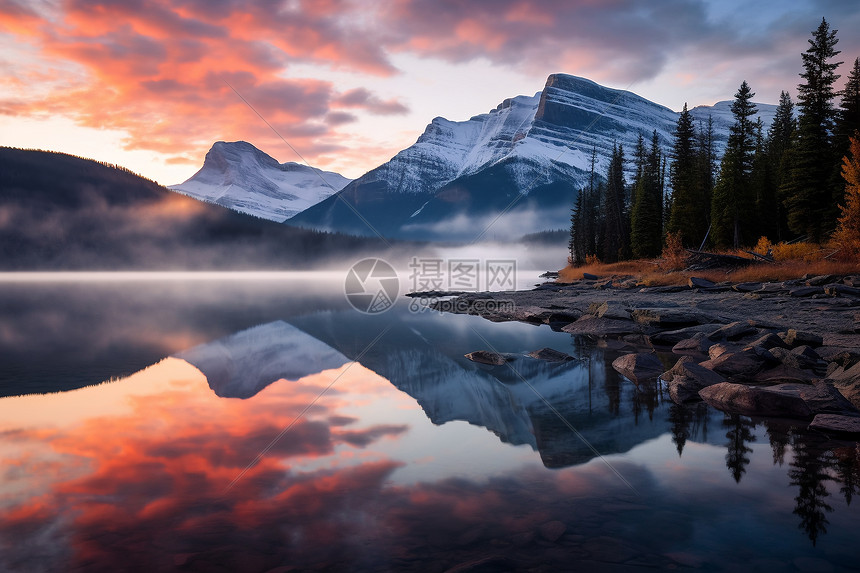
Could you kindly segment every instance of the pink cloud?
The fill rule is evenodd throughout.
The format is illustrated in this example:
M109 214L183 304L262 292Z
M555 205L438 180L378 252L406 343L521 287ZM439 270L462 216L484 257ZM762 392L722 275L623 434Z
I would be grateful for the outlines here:
M50 20L20 3L4 0L0 6L0 28L30 42L46 61L73 63L52 80L59 85L36 96L17 73L9 83L19 95L0 100L0 113L19 115L64 115L87 127L118 129L126 132L125 149L146 149L170 154L170 162L186 162L190 156L201 157L212 141L223 139L272 140L272 133L226 82L272 125L309 157L339 149L337 128L356 119L343 107L378 114L406 113L406 106L394 100L385 101L365 90L364 100L348 106L333 104L340 95L330 81L289 76L290 64L309 62L383 75L395 73L379 45L343 21L344 7L340 2L314 3L312 10L272 9L271 2L193 2L94 0L64 0Z

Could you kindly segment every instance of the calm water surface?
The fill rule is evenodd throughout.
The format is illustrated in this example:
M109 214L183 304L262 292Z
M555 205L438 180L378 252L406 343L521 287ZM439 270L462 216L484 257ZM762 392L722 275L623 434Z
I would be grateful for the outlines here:
M303 570L384 571L628 570L655 569L834 571L858 568L860 453L855 442L834 442L786 422L727 415L704 406L678 407L656 386L637 387L608 366L623 349L520 323L494 324L476 317L410 312L405 298L387 313L367 317L351 309L343 297L341 278L312 275L226 280L140 279L0 282L0 571L280 571ZM524 353L546 347L568 352L578 360L560 365L522 358L508 366L484 367L462 357L474 349Z

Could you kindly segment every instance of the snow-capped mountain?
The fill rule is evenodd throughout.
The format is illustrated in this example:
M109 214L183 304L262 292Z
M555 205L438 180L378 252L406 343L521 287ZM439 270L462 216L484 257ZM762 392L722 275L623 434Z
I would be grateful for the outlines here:
M280 164L272 157L245 141L229 142L218 141L207 153L202 168L184 183L173 185L170 189L199 200L215 203L243 213L274 221L281 222L325 199L344 187L350 180L336 173L318 170L301 164L290 162Z
M491 236L497 232L507 236L567 226L570 208L578 190L588 182L592 149L597 149L597 173L605 173L614 144L622 144L630 156L640 133L647 139L656 128L664 149L669 149L679 113L627 91L606 88L584 78L560 74L550 75L543 90L534 95L509 98L489 112L458 123L437 116L413 145L345 187L337 194L290 219L288 224L367 235L378 232L386 236L423 239L472 239L491 225ZM712 107L702 106L690 110L697 121L705 122L713 114L718 157L722 154L731 122L728 102L721 102ZM760 117L769 125L776 106L759 104Z

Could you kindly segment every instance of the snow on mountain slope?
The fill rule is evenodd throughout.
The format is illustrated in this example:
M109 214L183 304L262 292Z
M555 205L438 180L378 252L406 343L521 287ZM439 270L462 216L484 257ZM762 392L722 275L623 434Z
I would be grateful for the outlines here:
M578 190L588 183L592 149L597 149L596 172L605 174L614 145L622 145L629 159L641 133L647 142L655 129L665 152L669 152L679 114L630 92L603 87L587 79L563 74L550 75L543 90L532 96L519 96L504 100L495 110L458 122L436 117L413 145L397 154L393 159L352 182L335 196L323 201L289 220L293 225L363 234L378 232L388 236L416 239L468 240L487 223L503 212L509 214L507 225L521 234L566 226L568 211ZM714 118L716 156L721 157L732 121L729 102L721 102L712 107L700 106L692 111L697 121L706 122L709 114ZM775 106L758 103L759 115L768 126L774 114ZM632 164L628 165L628 180L632 175Z
M203 344L173 355L190 363L204 373L211 388L219 396L245 399L253 396L270 384L281 379L294 381L309 375L340 367L350 360L326 344L283 321L275 321L248 329L214 341Z
M717 139L717 156L722 157L730 129L734 122L731 110L732 100L718 102L711 106L698 106L689 110L697 124L697 129L705 127L709 116L712 118ZM777 106L768 104L757 104L757 117L762 119L764 126L765 132L772 122L775 115Z
M240 212L275 221L282 222L309 207L325 199L344 187L350 180L336 173L321 171L301 164L290 162L279 164L275 159L245 141L229 142L220 141L215 143L206 155L202 168L193 176L183 183L169 187L173 190L199 200L215 203Z

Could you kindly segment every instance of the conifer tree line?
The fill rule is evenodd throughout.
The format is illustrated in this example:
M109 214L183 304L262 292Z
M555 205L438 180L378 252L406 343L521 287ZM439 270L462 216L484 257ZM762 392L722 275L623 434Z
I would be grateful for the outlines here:
M596 150L592 151L590 184L579 192L571 213L570 260L576 266L595 259L605 262L660 256L667 232L677 234L686 248L735 248L754 245L761 236L774 243L800 239L818 243L843 233L832 234L845 219L846 187L843 165L849 158L853 137L860 138L860 57L854 60L843 91L836 91L839 66L836 33L823 18L802 55L803 69L796 102L783 90L771 125L766 130L752 100L756 93L745 79L736 92L731 107L733 123L722 159L718 164L714 146L714 128L711 119L697 125L685 104L677 120L668 157L662 152L656 129L647 143L642 133L629 159L620 145L614 146L607 172L595 174ZM634 180L625 182L624 167L633 163Z

